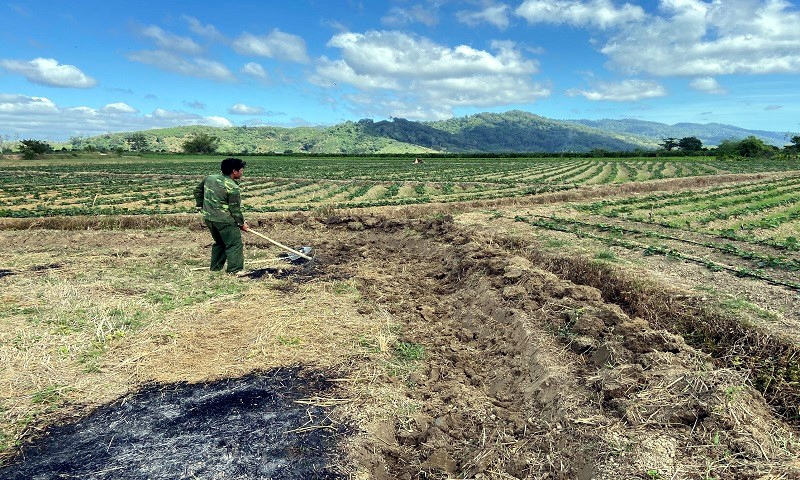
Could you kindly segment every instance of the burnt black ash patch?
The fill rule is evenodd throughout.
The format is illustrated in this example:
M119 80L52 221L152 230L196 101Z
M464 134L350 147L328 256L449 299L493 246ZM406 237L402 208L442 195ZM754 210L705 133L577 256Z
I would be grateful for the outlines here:
M335 479L344 478L331 467L340 462L335 449L337 439L344 433L342 426L332 424L322 407L296 402L301 399L321 395L330 387L323 379L310 377L298 368L275 370L239 378L200 384L153 385L100 409L77 423L51 428L43 437L28 445L5 467L0 469L0 478L9 480L71 478L96 479L162 479L193 478L279 479Z
M288 263L283 267L271 267L252 270L245 276L251 279L260 279L266 277L268 278L292 280L296 283L305 283L320 277L326 273L319 268L319 264L315 262L300 265Z

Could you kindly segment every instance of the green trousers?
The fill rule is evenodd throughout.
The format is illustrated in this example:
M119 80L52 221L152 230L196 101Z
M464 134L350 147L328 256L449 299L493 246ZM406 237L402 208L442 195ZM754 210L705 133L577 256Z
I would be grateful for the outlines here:
M210 270L215 271L223 270L222 269L227 260L227 273L236 273L244 268L243 245L241 231L237 225L232 224L204 221L208 228L214 241L211 250Z

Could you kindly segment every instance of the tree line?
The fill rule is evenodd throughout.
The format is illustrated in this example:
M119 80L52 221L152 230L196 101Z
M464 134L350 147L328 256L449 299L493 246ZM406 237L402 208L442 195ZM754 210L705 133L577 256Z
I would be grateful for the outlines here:
M790 138L791 143L782 148L767 144L762 140L754 136L739 140L724 140L716 147L710 149L703 146L702 141L695 137L673 138L663 138L657 150L612 151L603 149L594 149L588 152L532 152L527 154L515 152L473 152L422 154L418 153L408 154L413 156L442 157L572 157L580 158L597 157L624 157L641 156L648 157L671 156L705 156L712 155L722 159L751 158L767 158L782 154L796 156L800 153L800 135L795 135ZM182 151L187 154L216 154L219 147L219 137L205 133L196 133L182 143ZM33 159L54 152L53 147L47 142L31 139L20 140L17 150L26 159ZM150 150L148 137L141 133L132 133L124 138L129 152L146 153L154 153ZM314 154L320 156L354 156L351 154ZM97 151L94 147L88 146L82 151L90 152ZM248 155L248 152L224 152L227 154ZM120 146L115 153L122 154L127 151ZM377 156L373 153L365 153L357 156ZM11 153L5 147L2 153ZM401 156L404 154L391 154L390 156ZM293 154L287 150L284 154Z

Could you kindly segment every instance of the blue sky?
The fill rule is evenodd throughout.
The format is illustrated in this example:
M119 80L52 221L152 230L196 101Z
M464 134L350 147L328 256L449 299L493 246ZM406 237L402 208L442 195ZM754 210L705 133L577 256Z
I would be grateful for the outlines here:
M0 136L5 140L30 138L61 141L72 137L182 125L255 126L328 125L361 118L435 120L477 113L520 109L554 119L634 118L672 124L680 122L725 123L745 128L800 133L800 10L796 4L780 0L663 0L659 1L571 0L389 0L195 1L0 0Z

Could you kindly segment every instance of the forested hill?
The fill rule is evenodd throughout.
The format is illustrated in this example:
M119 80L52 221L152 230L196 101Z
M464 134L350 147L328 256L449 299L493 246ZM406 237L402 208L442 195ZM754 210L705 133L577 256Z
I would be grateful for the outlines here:
M210 135L218 139L217 152L261 154L293 152L297 153L366 154L423 153L429 152L466 153L588 152L592 150L631 151L638 149L655 149L666 138L698 137L706 145L715 145L725 139L742 139L753 134L772 144L783 145L786 141L777 141L781 135L775 132L755 132L724 125L679 124L671 126L657 123L632 120L574 121L560 121L517 110L503 113L483 113L441 121L419 122L397 118L381 121L365 119L354 122L350 121L327 127L235 127L221 128L202 126L189 126L100 135L95 137L74 138L62 145L74 149L94 148L100 150L137 150L159 152L180 152L184 143L198 134Z
M434 122L415 122L396 118L391 121L373 122L365 119L359 122L367 132L373 135L422 146L438 151L461 152L585 152L595 149L615 151L633 150L637 148L655 148L658 142L627 134L608 133L595 128L553 120L521 111L510 111L502 114L484 113Z
M630 119L621 119L615 120L606 119L602 120L575 120L571 122L592 127L610 133L625 134L657 139L695 137L699 139L707 146L715 146L726 140L740 140L750 136L754 136L769 144L781 147L791 142L785 132L777 132L757 130L749 130L734 126L716 123L703 124L693 123L679 123L671 125L655 122Z

